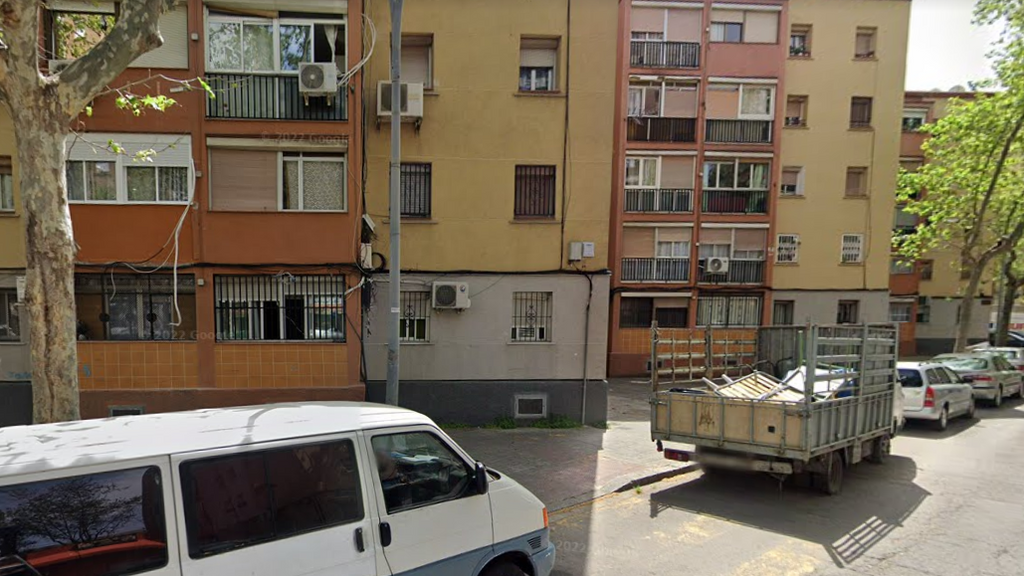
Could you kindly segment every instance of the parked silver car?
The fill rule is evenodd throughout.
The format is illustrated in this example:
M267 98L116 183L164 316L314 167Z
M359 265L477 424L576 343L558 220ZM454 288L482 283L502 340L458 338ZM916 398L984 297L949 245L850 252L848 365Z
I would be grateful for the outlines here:
M992 347L984 350L984 352L1000 355L1007 359L1012 366L1019 371L1024 371L1024 348L998 347Z
M972 385L974 398L989 400L995 408L1001 406L1004 398L1015 396L1024 397L1024 373L1018 371L1002 356L986 351L978 352L938 355L931 361L940 363L953 370L964 380Z
M934 427L940 431L946 429L950 418L964 416L970 419L975 416L975 405L972 386L964 381L953 371L941 364L906 362L900 362L897 366L904 399L903 413L906 419L931 421Z

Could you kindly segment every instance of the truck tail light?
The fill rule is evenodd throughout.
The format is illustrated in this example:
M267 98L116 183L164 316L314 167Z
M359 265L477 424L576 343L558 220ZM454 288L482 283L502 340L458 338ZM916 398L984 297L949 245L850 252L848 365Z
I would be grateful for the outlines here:
M924 408L934 408L935 404L935 394L933 388L929 387L925 391Z

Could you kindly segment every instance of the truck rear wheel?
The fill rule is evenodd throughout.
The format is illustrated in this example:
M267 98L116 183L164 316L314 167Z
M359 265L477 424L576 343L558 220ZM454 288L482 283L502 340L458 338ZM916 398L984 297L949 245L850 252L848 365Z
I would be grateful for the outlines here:
M868 457L868 461L875 464L883 464L886 458L889 454L891 450L891 439L887 436L882 436L872 440L871 452Z
M845 469L843 459L839 452L835 451L826 456L827 461L826 466L826 471L815 474L815 479L818 489L823 493L830 496L841 494Z

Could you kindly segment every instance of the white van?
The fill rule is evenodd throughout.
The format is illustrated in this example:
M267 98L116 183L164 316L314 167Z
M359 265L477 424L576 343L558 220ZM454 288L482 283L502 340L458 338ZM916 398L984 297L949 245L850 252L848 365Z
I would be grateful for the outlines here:
M407 574L457 576L548 576L554 564L555 548L549 541L547 511L538 499L516 482L475 462L427 417L411 411L382 405L351 403L296 403L127 417L0 429L0 574L7 576L230 576L374 576Z

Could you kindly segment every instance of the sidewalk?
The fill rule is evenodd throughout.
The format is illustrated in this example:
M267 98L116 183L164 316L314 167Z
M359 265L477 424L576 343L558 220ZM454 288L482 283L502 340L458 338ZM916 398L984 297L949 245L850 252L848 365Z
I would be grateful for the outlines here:
M648 384L640 380L616 379L609 382L609 418L607 430L585 427L579 429L557 430L522 428L514 430L471 429L450 431L451 436L474 457L496 470L508 474L533 492L553 511L609 494L635 481L654 475L675 473L682 468L679 464L664 459L650 439L649 423Z

